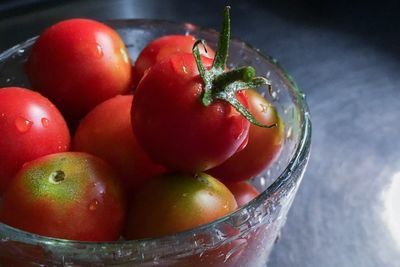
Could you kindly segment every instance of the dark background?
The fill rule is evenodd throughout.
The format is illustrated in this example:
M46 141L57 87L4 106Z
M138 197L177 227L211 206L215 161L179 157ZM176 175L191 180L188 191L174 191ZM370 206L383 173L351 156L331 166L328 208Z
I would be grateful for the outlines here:
M241 1L185 1L181 0L163 1L150 0L82 1L55 1L25 0L20 1L0 1L0 51L39 33L46 27L59 20L74 17L87 17L96 19L131 18L158 18L179 21L188 21L206 27L219 28L222 8L226 3L232 5L232 34L257 47L264 53L272 55L286 68L306 94L311 111L313 126L312 154L309 166L282 233L282 237L274 249L268 267L373 267L377 266L400 267L400 197L400 146L399 138L400 126L400 1L300 1L291 0L263 1L259 0Z

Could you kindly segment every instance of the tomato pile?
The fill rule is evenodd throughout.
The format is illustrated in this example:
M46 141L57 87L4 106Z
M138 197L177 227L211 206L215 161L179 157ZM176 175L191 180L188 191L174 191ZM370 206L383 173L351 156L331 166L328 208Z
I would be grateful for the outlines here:
M259 192L247 182L270 165L280 152L283 141L283 123L274 106L253 89L262 86L271 86L266 78L256 76L252 66L229 69L226 65L230 34L229 8L226 8L218 46L215 51L203 42L190 35L169 35L150 41L134 61L129 58L127 49L116 31L102 23L87 19L73 19L62 21L45 30L34 44L24 69L32 88L9 87L0 89L0 221L17 228L41 235L72 240L95 241L112 241L120 238L135 239L156 237L172 234L210 222L228 214L257 196Z

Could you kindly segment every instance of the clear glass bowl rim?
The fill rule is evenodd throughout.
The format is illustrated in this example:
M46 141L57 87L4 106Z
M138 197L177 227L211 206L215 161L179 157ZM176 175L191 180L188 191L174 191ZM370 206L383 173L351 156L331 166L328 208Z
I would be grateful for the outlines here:
M137 248L148 242L162 243L166 239L181 240L213 228L217 225L228 221L242 211L247 209L253 206L257 207L287 183L292 181L292 173L296 172L302 162L308 158L311 142L311 124L309 110L304 94L291 77L279 63L271 56L262 54L260 51L247 43L233 36L232 41L238 42L252 50L258 55L260 59L269 63L274 67L276 71L289 87L293 99L299 111L300 128L298 142L295 152L284 170L267 189L262 192L258 197L239 209L219 219L204 225L168 236L137 240L121 240L109 242L86 242L54 238L42 236L20 230L7 225L0 222L0 232L7 233L10 235L10 240L12 240L34 245L47 245L65 247L70 247L79 246L88 249L105 248L109 251L118 250L122 244L126 248L128 247ZM103 22L109 25L127 25L135 27L146 25L159 26L171 25L177 27L185 28L185 25L190 25L191 31L197 31L206 32L212 34L217 34L216 30L202 27L188 23L175 22L166 20L150 19L116 19ZM8 49L0 53L0 62L14 54L19 50L28 47L33 44L37 37L35 36Z

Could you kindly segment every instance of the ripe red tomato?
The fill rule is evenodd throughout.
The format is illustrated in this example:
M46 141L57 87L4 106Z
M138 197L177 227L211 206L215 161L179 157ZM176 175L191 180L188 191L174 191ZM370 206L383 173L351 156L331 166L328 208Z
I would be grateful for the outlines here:
M239 207L241 207L245 205L252 200L258 196L259 194L258 190L253 186L250 184L246 182L236 182L232 183L225 183L228 189L232 192Z
M122 180L124 188L128 190L138 185L148 178L161 173L165 171L164 167L154 164L139 145L132 129L131 122L131 110L133 95L118 95L100 104L88 113L80 123L75 133L73 140L73 149L77 151L81 151L90 153L104 159L110 163L118 173Z
M175 233L193 228L212 221L221 217L231 212L236 209L237 205L233 195L223 184L214 178L204 173L198 174L166 174L155 177L149 180L134 193L129 201L130 205L128 216L127 228L125 232L128 239L136 239L162 236Z
M26 162L47 154L68 151L70 143L70 136L68 128L64 119L58 110L48 99L36 92L27 89L14 87L0 89L0 188L0 192L3 192L9 182L21 166Z
M41 92L56 104L67 118L79 119L96 105L111 97L120 94L127 93L130 89L132 81L131 72L131 65L127 50L118 33L109 27L99 22L86 19L70 19L55 24L43 32L34 45L25 67L29 79L34 89Z
M174 54L182 52L191 53L194 44L196 40L195 36L189 35L167 35L156 39L148 43L144 49L140 53L135 63L134 68L134 84L137 85L147 69L154 65L156 62L161 60ZM214 51L210 47L206 46L207 53L204 48L200 50L201 54L208 57L213 58L214 56Z
M264 128L251 124L249 131L249 136L247 145L243 150L239 151L226 161L220 165L208 171L213 176L225 182L236 182L246 180L255 176L268 167L279 154L281 150L284 140L284 125L282 120L273 105L270 103L255 90L245 90L245 94L247 98L249 106L249 110L259 122L269 125L276 124L276 127L270 128Z
M247 138L249 123L238 111L225 101L219 100L214 101L208 106L204 106L200 99L203 92L203 84L193 55L188 53L179 53L157 62L142 79L136 90L132 112L132 124L139 142L143 148L154 161L171 169L192 172L207 170L220 164L236 152ZM203 63L207 69L212 65L212 59L202 57ZM243 104L247 105L243 92L238 92L237 96Z
M27 231L41 235L73 240L90 241L111 241L119 238L123 225L125 213L125 205L118 179L113 171L106 162L94 156L85 153L73 152L65 152L45 156L26 163L18 173L5 192L0 205L0 220L9 225Z

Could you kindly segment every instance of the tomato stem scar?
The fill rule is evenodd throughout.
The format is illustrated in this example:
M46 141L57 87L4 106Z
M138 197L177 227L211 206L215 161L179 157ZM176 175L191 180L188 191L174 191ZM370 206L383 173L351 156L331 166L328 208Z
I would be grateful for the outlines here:
M58 184L62 182L65 178L65 174L62 170L58 170L56 171L55 171L50 174L48 179L50 183L54 184Z

